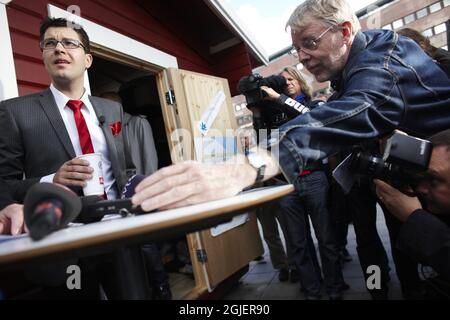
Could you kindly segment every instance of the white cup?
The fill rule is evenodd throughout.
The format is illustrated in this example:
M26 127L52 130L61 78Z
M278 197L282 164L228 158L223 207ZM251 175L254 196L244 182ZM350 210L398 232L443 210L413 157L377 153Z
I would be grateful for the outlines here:
M87 161L91 164L89 166L95 170L92 173L92 179L86 181L87 185L83 188L84 196L99 195L104 195L105 190L104 187L104 181L102 167L102 157L101 153L92 153L90 154L85 154L77 157L77 159L82 159Z

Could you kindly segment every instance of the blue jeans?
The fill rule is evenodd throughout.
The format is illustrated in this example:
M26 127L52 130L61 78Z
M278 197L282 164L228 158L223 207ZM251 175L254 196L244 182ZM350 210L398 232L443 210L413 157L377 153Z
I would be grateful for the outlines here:
M310 217L313 225L318 242L327 294L335 294L340 293L343 282L342 270L340 265L337 244L330 215L327 209L328 186L328 181L325 172L321 171L315 171L308 175L297 178L294 184L296 191L288 195L280 200L280 211L284 214L286 219L288 232L292 245L292 258L299 272L301 285L304 290L306 295L320 295L321 287L320 268L315 260L315 249L311 250L312 239L310 233L309 221L308 216Z

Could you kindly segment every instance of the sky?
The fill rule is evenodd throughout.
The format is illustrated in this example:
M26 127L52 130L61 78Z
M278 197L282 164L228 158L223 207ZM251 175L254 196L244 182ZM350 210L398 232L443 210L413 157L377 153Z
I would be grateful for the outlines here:
M285 30L285 25L293 10L303 1L299 0L221 0L234 11L241 21L265 51L268 56L291 45L290 35ZM371 4L375 0L348 0L355 11L357 11Z

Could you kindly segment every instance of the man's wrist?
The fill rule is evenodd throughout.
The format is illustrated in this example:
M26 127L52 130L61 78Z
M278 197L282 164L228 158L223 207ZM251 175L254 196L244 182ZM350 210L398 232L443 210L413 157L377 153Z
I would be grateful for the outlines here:
M242 183L244 188L254 185L257 175L257 170L252 166L249 163L246 156L241 154L237 156L235 163L231 164L233 168L232 170L233 172L232 174L234 178Z

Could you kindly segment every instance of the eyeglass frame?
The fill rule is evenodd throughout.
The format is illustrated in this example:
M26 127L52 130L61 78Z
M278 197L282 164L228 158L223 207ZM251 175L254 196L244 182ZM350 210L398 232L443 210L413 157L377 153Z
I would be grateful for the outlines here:
M297 48L297 47L293 45L289 53L290 54L296 56L300 55L300 51L304 51L306 53L311 52L317 50L321 39L327 32L336 27L335 25L330 25L328 28L317 37L316 38L311 40L306 40L309 41L311 43L315 43L314 47L315 48L311 49L306 48L306 52L304 48Z
M85 46L81 41L74 39L64 39L60 40L52 39L48 39L41 41L39 44L40 48L42 51L49 50L53 50L57 47L60 42L63 47L63 48L69 50L73 50L77 49L81 47L85 51L86 51L86 47ZM76 48L66 48L66 46L62 43L65 41L70 41L74 42L78 44ZM56 43L54 47L52 48L45 48L44 46L44 42L51 40L56 41Z

